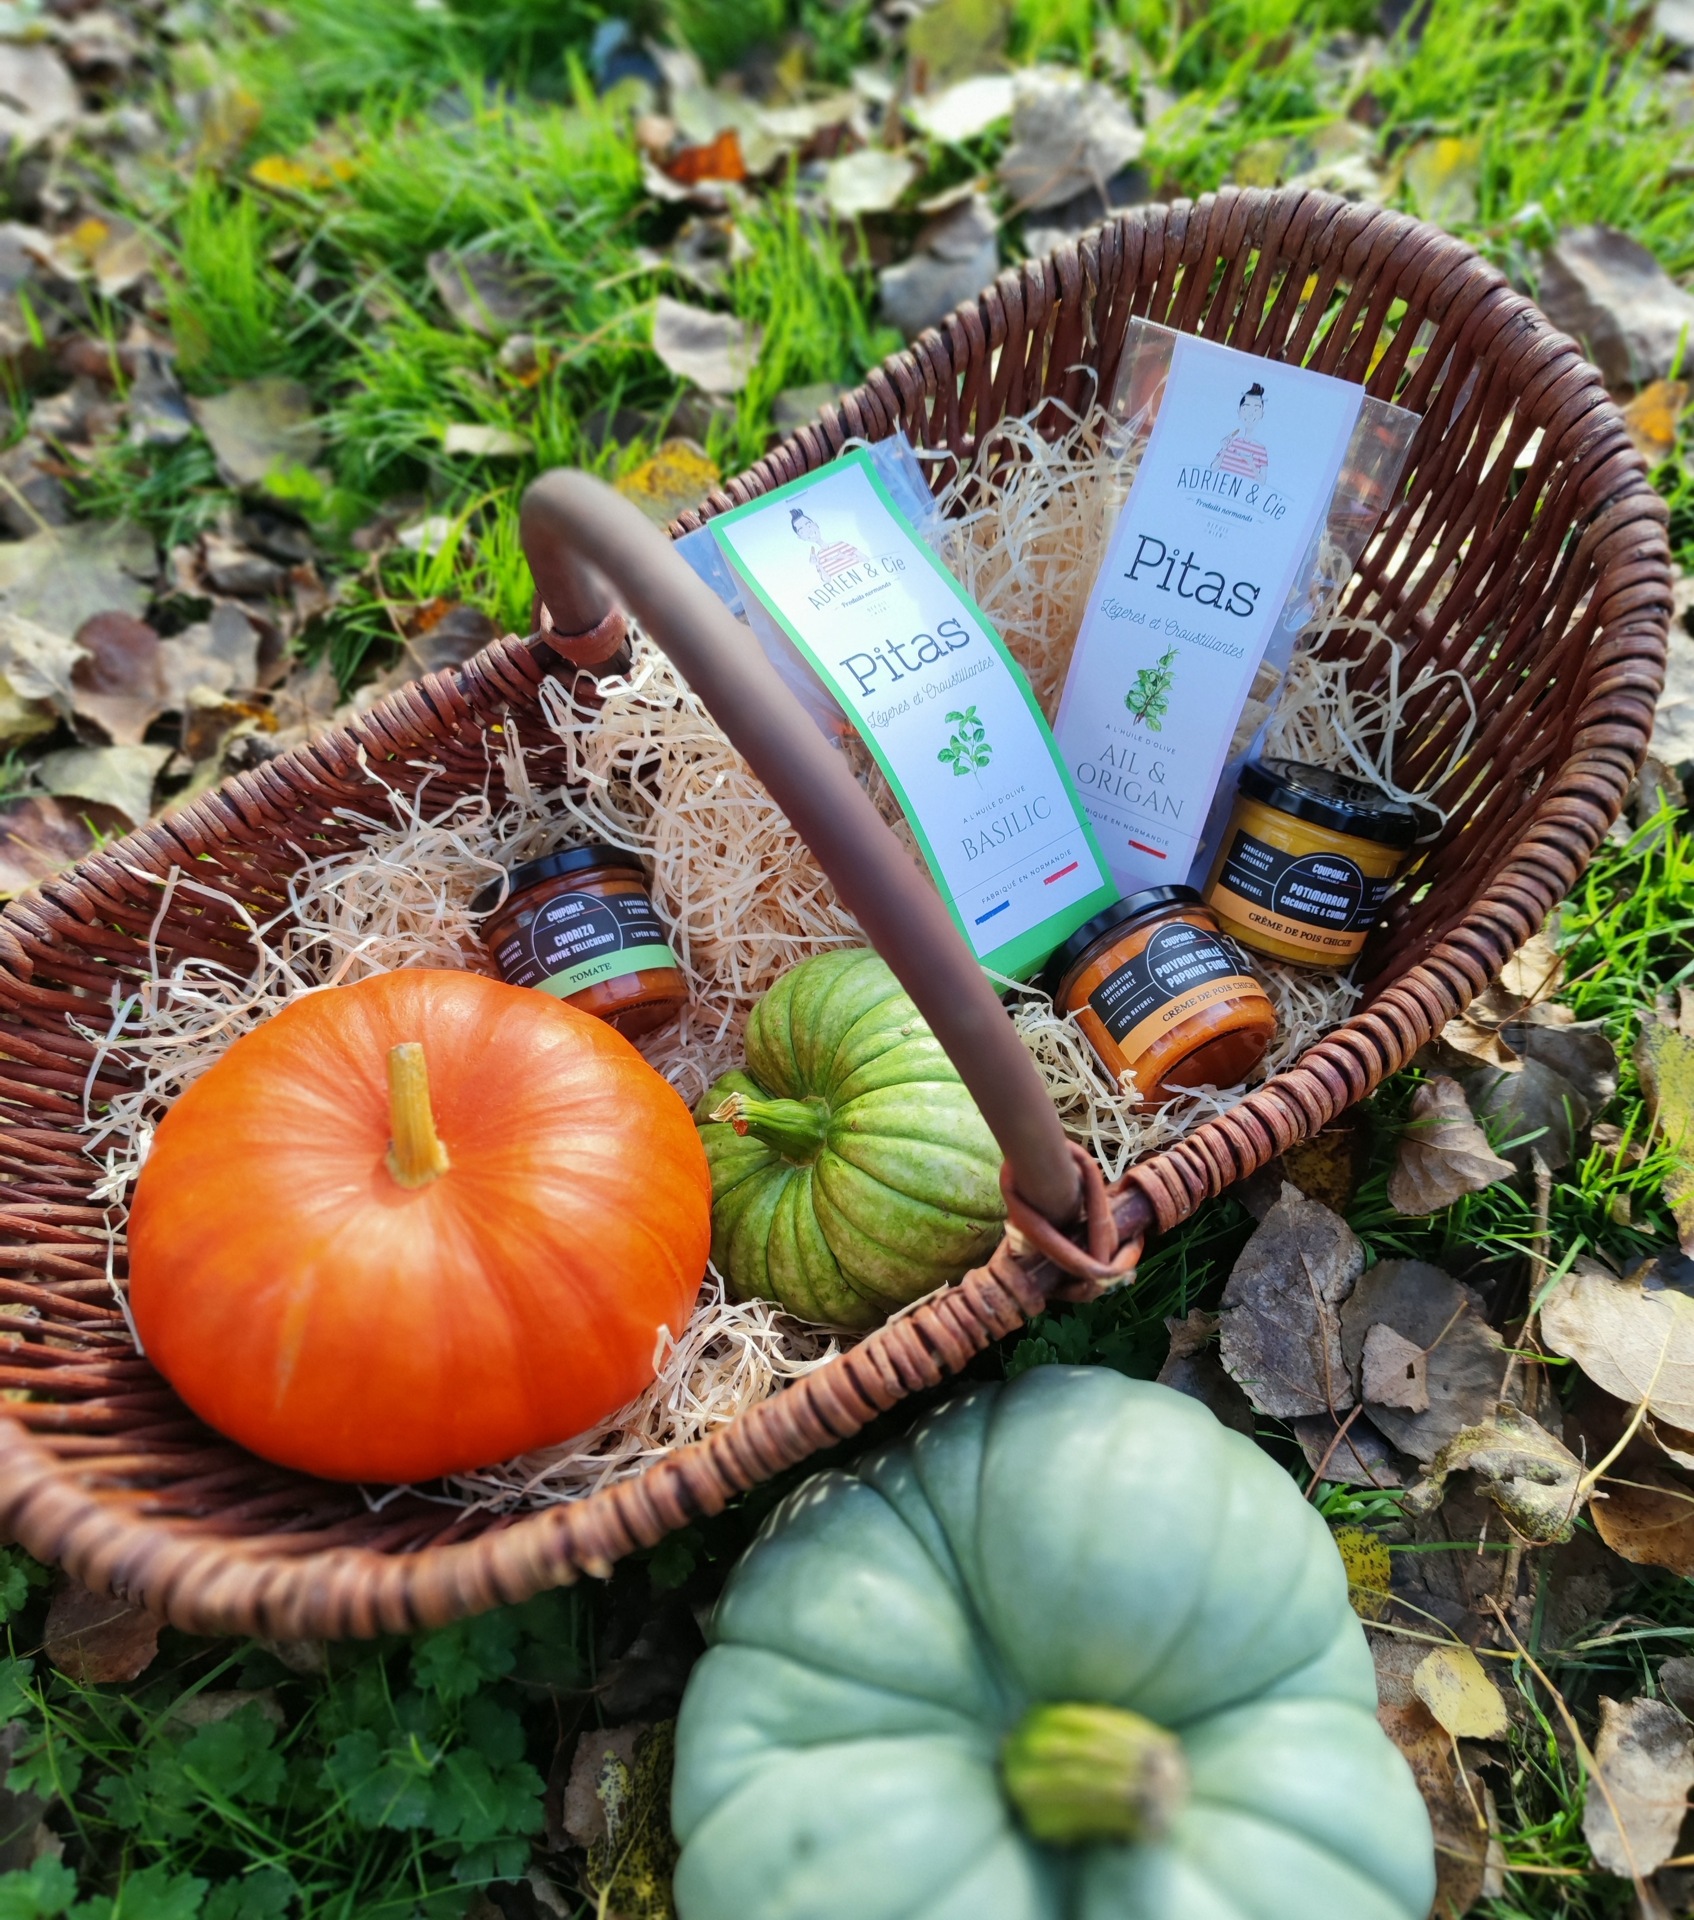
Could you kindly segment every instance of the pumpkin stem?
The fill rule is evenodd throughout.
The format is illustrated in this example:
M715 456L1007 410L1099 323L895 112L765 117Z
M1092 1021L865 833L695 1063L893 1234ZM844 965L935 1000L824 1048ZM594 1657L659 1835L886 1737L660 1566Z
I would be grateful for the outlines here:
M1134 1712L1101 1704L1051 1703L1033 1706L1003 1742L1000 1765L1003 1786L1032 1838L1049 1844L1072 1845L1099 1841L1154 1842L1162 1838L1186 1797L1189 1776L1178 1737Z
M395 1044L389 1052L387 1064L391 1120L391 1138L386 1157L387 1169L398 1184L409 1189L422 1188L447 1171L450 1165L448 1154L436 1131L429 1093L427 1062L421 1042Z
M820 1100L761 1099L738 1092L730 1094L709 1116L711 1121L729 1124L739 1136L752 1135L793 1163L804 1165L814 1162L826 1142L829 1113Z

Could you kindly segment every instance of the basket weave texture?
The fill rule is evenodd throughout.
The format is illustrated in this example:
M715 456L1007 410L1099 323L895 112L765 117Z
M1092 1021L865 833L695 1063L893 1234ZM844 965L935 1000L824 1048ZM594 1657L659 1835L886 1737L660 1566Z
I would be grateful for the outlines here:
M1463 673L1481 716L1474 745L1441 794L1450 823L1366 952L1363 1008L1298 1063L1110 1188L1086 1155L1081 1237L1065 1236L1013 1198L1011 1231L987 1266L695 1445L581 1502L516 1516L468 1515L404 1495L373 1511L358 1491L268 1466L204 1428L134 1349L110 1291L104 1216L78 1133L84 1102L117 1092L124 1068L108 1058L88 1084L110 999L140 972L194 955L249 967L243 912L279 914L303 844L322 856L358 839L337 809L369 806L366 761L402 790L425 777L441 803L488 781L484 731L510 717L533 738L540 683L560 662L542 643L506 640L459 669L411 685L347 729L248 773L107 849L0 912L0 1379L0 1525L34 1553L193 1630L331 1637L410 1629L468 1614L610 1566L945 1377L1054 1298L1084 1296L1132 1271L1142 1242L1368 1094L1465 1006L1569 889L1618 812L1650 736L1672 602L1665 513L1593 368L1495 270L1449 236L1403 217L1309 191L1225 191L1192 204L1136 209L1044 260L1015 269L677 524L681 530L825 463L849 437L895 433L968 459L997 422L1055 399L1078 411L1109 390L1132 315L1360 382L1424 416L1386 537L1350 587L1346 611L1371 616L1400 640L1409 674ZM1465 715L1434 691L1409 705L1398 772L1408 783L1439 762ZM191 861L196 889L177 888L161 917L161 878Z

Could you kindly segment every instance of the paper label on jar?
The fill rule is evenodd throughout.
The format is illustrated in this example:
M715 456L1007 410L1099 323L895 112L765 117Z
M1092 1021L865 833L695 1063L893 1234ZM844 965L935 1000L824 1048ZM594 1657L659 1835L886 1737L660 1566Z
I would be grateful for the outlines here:
M1260 992L1228 938L1182 921L1156 930L1140 953L1125 962L1089 995L1089 1005L1131 1063L1146 1053L1163 1033L1194 1014L1230 1000L1242 992Z
M1254 675L1325 515L1364 396L1363 387L1178 333L1159 410L1086 609L1054 727L1058 744L1122 892L1186 879Z
M1273 847L1244 830L1238 830L1207 896L1211 904L1233 920L1261 928L1276 937L1314 947L1343 958L1358 954L1392 887L1393 879L1369 877L1348 857L1330 852L1295 855Z
M1033 972L1063 939L1116 898L1102 856L1028 683L997 634L897 508L864 450L859 448L823 469L708 523L732 567L817 672L861 734L892 787L953 918L981 964L1016 978Z
M563 999L601 981L627 974L678 966L661 920L645 895L635 891L606 894L570 891L553 896L504 937L493 955L503 978L511 984L535 988Z

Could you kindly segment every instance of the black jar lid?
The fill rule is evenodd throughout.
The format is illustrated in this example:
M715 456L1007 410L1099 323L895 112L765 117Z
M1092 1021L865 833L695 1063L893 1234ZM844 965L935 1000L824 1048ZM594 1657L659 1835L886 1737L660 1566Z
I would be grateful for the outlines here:
M1409 847L1419 834L1419 819L1413 806L1391 799L1365 782L1336 771L1280 757L1267 757L1247 762L1239 777L1239 793L1279 811L1344 834L1396 848Z
M539 858L521 863L507 871L506 880L494 879L481 888L471 901L471 912L480 914L490 911L504 897L509 899L535 883L607 866L622 868L644 875L644 869L638 856L629 850L606 843L592 842L586 844L557 850Z
M1143 889L1125 897L1085 922L1056 949L1042 970L1040 981L1049 993L1055 993L1065 973L1105 934L1126 931L1175 909L1204 905L1200 892L1186 885L1164 885Z

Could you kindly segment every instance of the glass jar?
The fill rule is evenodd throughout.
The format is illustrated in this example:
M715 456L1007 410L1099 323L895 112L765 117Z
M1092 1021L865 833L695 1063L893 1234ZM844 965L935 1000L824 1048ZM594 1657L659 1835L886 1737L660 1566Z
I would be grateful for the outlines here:
M1337 969L1350 964L1363 947L1420 826L1413 808L1346 774L1272 756L1247 763L1240 776L1238 798L1204 895L1223 929L1253 951L1304 966Z
M474 912L492 912L483 934L500 977L508 983L545 991L633 1036L649 1032L675 1017L687 1000L686 982L668 942L667 931L651 904L641 863L633 853L605 843L588 843L519 864L481 890L471 905Z
M1044 977L1061 1012L1072 1014L1109 1075L1121 1082L1129 1075L1142 1100L1155 1101L1204 1085L1237 1085L1264 1055L1276 1031L1272 1004L1195 890L1186 886L1162 886L1136 892L1087 922L1051 956Z

